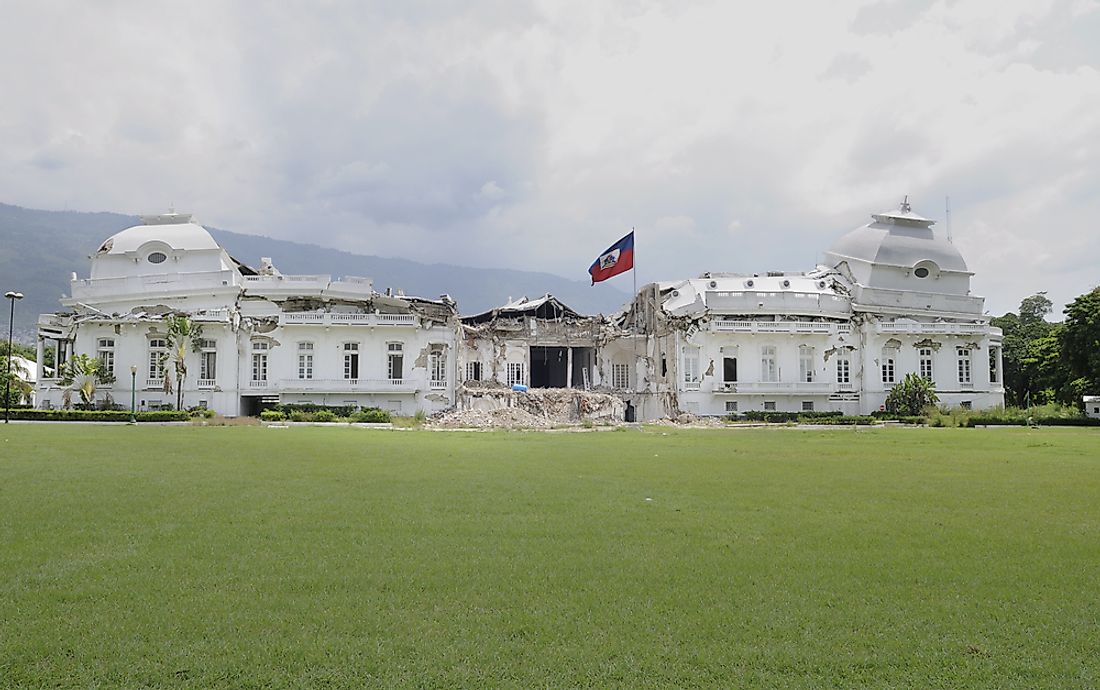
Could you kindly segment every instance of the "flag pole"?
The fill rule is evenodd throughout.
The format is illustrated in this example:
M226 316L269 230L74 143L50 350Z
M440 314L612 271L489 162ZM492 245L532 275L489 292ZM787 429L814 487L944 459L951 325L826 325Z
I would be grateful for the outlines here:
M632 328L633 363L635 383L635 393L638 392L640 385L637 366L637 347L638 315L639 299L637 287L637 274L636 270L637 262L637 240L634 225L631 232L634 236L633 263L632 271L633 286L634 316ZM637 417L637 406L635 406L635 420Z

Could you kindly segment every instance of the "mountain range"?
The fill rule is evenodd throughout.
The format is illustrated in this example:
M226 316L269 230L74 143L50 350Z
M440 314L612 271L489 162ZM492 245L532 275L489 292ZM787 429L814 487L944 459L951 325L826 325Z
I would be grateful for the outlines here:
M406 294L434 298L446 293L457 301L462 314L476 313L504 304L509 297L536 297L550 292L580 313L612 313L630 299L630 294L607 284L591 287L587 281L572 280L548 273L503 269L476 268L445 264L425 264L406 259L361 255L324 247L240 233L205 226L220 245L243 264L258 266L260 257L270 257L282 273L323 274L371 277L377 290L402 289ZM90 257L107 237L140 222L138 217L115 213L36 210L0 203L0 292L19 291L26 296L16 304L14 324L17 340L32 341L38 314L58 311L60 297L69 293L71 273L87 277ZM7 326L7 313L1 321Z

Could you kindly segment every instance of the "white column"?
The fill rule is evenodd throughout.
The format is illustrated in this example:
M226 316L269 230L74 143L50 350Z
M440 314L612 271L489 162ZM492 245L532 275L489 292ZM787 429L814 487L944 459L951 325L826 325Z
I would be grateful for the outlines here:
M43 338L40 335L36 340L36 380L41 381L45 378L44 373L44 351L45 351Z
M566 388L572 388L571 378L572 374L573 366L573 348L568 346L567 347L567 365Z

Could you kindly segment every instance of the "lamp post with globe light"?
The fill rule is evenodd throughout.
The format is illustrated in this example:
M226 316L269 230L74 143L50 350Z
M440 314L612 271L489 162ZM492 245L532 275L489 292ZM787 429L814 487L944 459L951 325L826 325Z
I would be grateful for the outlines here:
M25 297L22 293L13 291L5 292L5 297L10 301L9 324L9 331L7 361L7 375L5 379L5 424L10 423L10 413L11 399L10 395L11 381L11 366L13 351L13 333L14 307L15 301Z

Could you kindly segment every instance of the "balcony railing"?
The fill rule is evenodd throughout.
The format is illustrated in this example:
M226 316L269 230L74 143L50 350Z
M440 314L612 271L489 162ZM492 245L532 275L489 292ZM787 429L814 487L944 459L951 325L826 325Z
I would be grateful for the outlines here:
M369 314L347 313L294 312L280 314L280 325L356 325L379 326L418 326L418 316L411 314Z
M770 313L814 314L818 313L835 314L843 314L850 311L850 300L846 297L834 294L797 292L715 291L707 293L707 305L713 312L737 314Z
M940 323L922 323L888 322L876 324L876 330L880 333L902 333L925 334L984 334L989 330L988 326L980 324Z
M316 393L332 392L347 393L412 393L417 391L416 382L406 379L361 379L283 379L280 383L280 387L283 392Z
M741 382L733 383L723 382L715 386L714 393L788 393L792 394L807 393L829 393L838 387L832 382Z
M214 389L216 386L216 379L197 379L197 389Z
M164 378L162 377L160 378L147 378L145 381L145 389L164 389Z
M248 383L248 388L259 389L269 388L269 382L266 380L251 380Z
M799 333L826 334L849 333L851 329L850 324L840 324L824 322L778 322L747 320L716 320L711 322L711 332L779 333Z
M859 305L872 305L879 306L886 305L895 306L911 310L928 311L939 311L953 313L981 315L984 298L967 295L930 295L926 293L884 288L864 288L857 291L855 302Z

